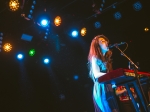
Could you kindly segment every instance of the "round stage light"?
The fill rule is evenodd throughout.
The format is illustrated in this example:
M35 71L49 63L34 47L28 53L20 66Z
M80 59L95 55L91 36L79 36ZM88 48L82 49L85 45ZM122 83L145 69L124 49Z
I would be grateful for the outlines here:
M114 12L114 17L116 20L120 20L122 16L120 12L116 12L115 14Z
M142 8L142 4L138 1L134 3L133 6L134 10L136 11L140 11Z
M19 4L18 0L10 0L9 5L11 11L14 11L18 10L19 6Z
M18 54L17 57L20 61L21 60L23 59L23 54Z
M51 61L47 58L45 58L44 61L45 64L47 64Z
M147 27L143 30L146 32L150 31L149 30L149 28Z
M3 47L4 51L8 52L11 51L12 47L10 43L6 43L6 45L5 43Z
M78 31L74 30L75 31L72 31L71 35L72 33L72 37L77 37L78 35Z
M43 19L41 22L41 26L46 27L48 26L49 22L47 19Z
M85 27L81 29L81 36L85 36L86 34L86 28Z
M61 24L61 20L60 16L57 16L54 20L54 24L57 26L59 26Z
M29 56L34 56L35 54L35 49L31 49L30 51L29 49Z
M98 21L97 20L94 24L95 28L97 29L101 27L101 23Z
M78 80L79 78L79 76L78 75L74 75L73 79L74 77L74 80Z

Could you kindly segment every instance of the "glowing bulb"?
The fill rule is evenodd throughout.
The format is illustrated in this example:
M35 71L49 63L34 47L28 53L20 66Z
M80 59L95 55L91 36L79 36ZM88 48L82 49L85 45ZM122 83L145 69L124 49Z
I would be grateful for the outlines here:
M29 52L30 57L31 56L34 56L35 54L35 49L31 49Z
M81 36L85 36L86 32L86 28L82 28L81 31Z
M145 32L149 31L149 28L146 27L144 30L145 30Z
M13 11L14 11L18 10L19 6L19 4L18 0L10 0L9 5L10 9Z
M58 15L54 20L54 24L57 26L59 26L61 23L61 19Z
M3 47L4 51L8 52L11 51L12 47L10 43L6 43L6 45L5 43Z

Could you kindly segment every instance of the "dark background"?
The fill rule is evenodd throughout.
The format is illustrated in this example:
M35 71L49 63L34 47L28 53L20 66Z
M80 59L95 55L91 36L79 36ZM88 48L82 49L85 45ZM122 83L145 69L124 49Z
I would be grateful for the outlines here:
M20 15L24 13L27 18L33 0L25 0L25 4L23 6L23 0L19 0L21 8L15 12L10 11L8 5L8 0L0 0L0 32L3 32L3 43L8 42L12 44L12 48L11 52L6 52L2 50L0 53L0 109L4 112L93 112L94 110L92 99L92 93L93 81L88 77L87 59L90 43L93 37L99 34L103 34L109 38L111 44L122 42L128 42L128 47L125 52L135 63L139 62L140 71L150 72L149 67L150 60L149 45L150 31L146 32L144 30L145 27L150 28L150 13L149 0L106 0L102 11L97 11L101 6L103 0L37 0L33 14L33 18L29 21ZM116 48L112 48L113 54L113 69L122 68L128 68L128 60L120 54L120 53ZM37 25L37 18L44 13L50 17L50 29L48 39L44 39L44 32L45 30ZM83 26L87 28L87 33L85 37L80 36L77 38L71 38L69 31L73 26L79 29ZM57 28L53 23L54 18L58 15L62 16L62 24ZM33 36L33 40L29 42L21 39L22 34L27 34ZM138 11L134 11L133 4L139 1L142 5L142 9ZM43 64L42 60L44 56L49 56L51 59L51 63L47 65ZM26 55L22 61L17 60L16 55L18 52L22 52ZM116 20L113 15L117 10L122 14L122 18L120 20ZM35 56L31 57L28 55L28 51L33 47L36 51ZM101 21L101 28L97 29L93 26L96 21ZM126 48L126 44L119 47L123 50ZM78 80L74 80L74 76L78 76Z

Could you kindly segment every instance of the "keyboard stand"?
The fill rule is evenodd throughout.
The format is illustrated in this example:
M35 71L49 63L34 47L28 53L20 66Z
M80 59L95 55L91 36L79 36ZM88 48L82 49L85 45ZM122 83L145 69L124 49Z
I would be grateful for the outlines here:
M136 111L136 112L140 112L140 111L138 107L137 103L130 89L129 84L132 84L134 86L136 93L137 94L140 101L145 111L145 112L149 112L147 110L146 104L145 106L144 100L138 86L137 87L137 82L135 81L133 81L128 83L122 84L125 86L130 97L133 105Z

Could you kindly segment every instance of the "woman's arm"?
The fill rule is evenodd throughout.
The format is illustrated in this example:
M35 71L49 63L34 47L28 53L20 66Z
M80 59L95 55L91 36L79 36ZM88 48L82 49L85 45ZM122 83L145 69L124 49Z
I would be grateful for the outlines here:
M97 59L94 57L92 57L92 67L93 73L95 78L98 78L106 74L107 73L104 73L100 72L100 68L99 67L97 64Z

